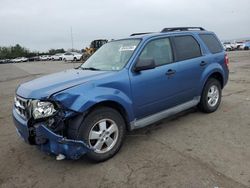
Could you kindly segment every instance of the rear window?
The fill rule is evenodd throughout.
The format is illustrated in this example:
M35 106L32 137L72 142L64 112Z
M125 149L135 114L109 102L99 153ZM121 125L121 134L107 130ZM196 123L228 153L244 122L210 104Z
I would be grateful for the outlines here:
M223 49L220 42L218 40L213 34L199 34L200 37L205 44L208 48L210 52L214 54L217 53L222 52L223 50Z
M176 54L177 61L180 61L189 59L199 57L201 56L201 52L200 47L197 41L191 36L175 36L174 39Z

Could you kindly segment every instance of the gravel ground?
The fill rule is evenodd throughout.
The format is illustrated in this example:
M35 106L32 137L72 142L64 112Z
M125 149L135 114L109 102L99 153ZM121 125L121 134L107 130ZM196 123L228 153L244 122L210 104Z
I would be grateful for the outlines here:
M25 144L18 136L12 121L11 111L14 93L18 84L46 74L76 67L80 63L50 62L40 62L13 64L0 64L0 187L78 187L168 187L209 188L220 187L227 188L250 187L250 67L250 52L246 51L229 52L230 62L230 74L229 83L223 91L222 103L217 112L210 114L204 114L195 109L191 109L171 118L164 120L158 124L128 133L123 146L119 153L113 159L95 165L84 158L76 161L65 160L56 162L55 157L46 155L32 146Z

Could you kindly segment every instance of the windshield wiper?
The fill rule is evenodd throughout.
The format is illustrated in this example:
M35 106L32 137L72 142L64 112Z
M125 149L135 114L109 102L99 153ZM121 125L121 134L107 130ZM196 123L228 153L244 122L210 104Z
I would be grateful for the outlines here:
M83 70L89 70L98 71L101 70L93 67L92 67L78 67Z

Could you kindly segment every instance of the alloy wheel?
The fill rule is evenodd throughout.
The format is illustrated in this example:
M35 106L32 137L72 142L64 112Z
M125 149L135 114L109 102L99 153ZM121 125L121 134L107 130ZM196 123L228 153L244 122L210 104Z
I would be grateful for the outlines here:
M219 91L219 90L217 86L215 85L213 85L209 88L207 96L208 105L212 107L216 106L216 104L217 104L219 100L219 94L220 96Z
M90 147L92 147L96 153L105 153L111 150L115 145L117 141L119 132L117 125L113 120L109 119L103 119L94 124L94 125L90 131L89 134L89 143Z

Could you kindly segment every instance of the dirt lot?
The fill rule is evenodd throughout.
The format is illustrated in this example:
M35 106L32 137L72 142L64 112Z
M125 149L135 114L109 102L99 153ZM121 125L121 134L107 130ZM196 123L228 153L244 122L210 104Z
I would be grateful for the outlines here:
M196 188L207 187L212 188L217 187L222 188L250 187L250 71L250 52L229 52L230 62L230 80L223 92L222 104L216 113L204 114L194 109L189 110L179 115L143 129L128 133L122 149L115 157L108 161L94 165L84 158L77 161L56 161L55 157L46 155L35 148L26 144L17 136L15 128L12 122L11 109L16 86L21 83L39 76L78 66L71 63L57 62L43 62L12 64L0 64L0 187L100 187L181 187Z

